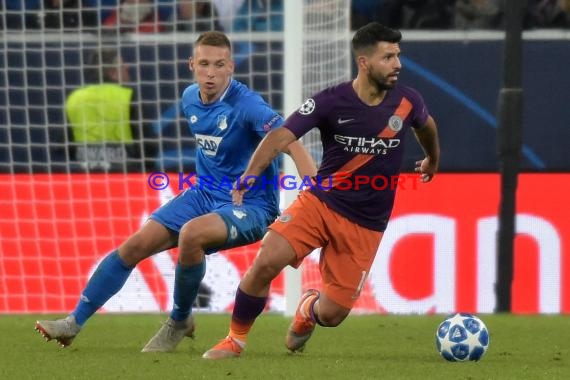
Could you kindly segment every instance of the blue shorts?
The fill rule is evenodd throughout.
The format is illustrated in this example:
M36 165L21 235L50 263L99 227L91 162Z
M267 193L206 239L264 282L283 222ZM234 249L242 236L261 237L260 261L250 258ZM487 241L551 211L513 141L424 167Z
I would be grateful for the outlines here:
M228 239L222 246L209 249L205 254L210 254L219 250L251 244L260 240L266 232L267 226L276 219L279 213L268 211L271 206L265 204L266 208L258 204L243 204L237 208L231 201L218 201L208 192L201 189L187 189L153 212L149 217L178 234L183 225L189 221L200 216L211 213L217 213L226 224Z

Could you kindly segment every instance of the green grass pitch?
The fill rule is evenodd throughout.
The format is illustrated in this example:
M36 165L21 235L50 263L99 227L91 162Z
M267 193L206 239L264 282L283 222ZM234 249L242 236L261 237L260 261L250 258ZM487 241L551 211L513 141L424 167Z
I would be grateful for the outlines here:
M143 354L139 351L159 327L165 316L156 314L147 315L99 314L90 320L72 346L62 350L54 341L47 343L33 328L36 319L54 318L58 316L16 315L0 315L0 379L256 379L463 379L467 380L488 379L570 379L570 316L515 316L506 314L480 315L490 331L490 349L480 362L450 363L442 359L436 351L434 341L435 331L443 316L408 316L386 315L351 316L339 327L329 329L318 327L303 353L291 355L284 348L284 335L290 319L269 313L259 318L250 336L247 348L241 358L222 361L206 361L200 355L226 334L230 315L196 314L196 340L185 339L173 354Z

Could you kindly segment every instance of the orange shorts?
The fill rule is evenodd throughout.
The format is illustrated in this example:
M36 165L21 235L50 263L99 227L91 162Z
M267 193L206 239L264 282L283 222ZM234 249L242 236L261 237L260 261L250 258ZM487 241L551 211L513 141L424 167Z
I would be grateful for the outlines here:
M351 221L330 209L319 198L307 191L302 191L298 197L269 228L284 237L291 245L297 256L298 261L292 265L297 268L306 256L310 254L314 249L322 247L319 265L323 283L321 291L329 298L343 307L351 309L358 298L363 287L379 246L383 233L365 228Z

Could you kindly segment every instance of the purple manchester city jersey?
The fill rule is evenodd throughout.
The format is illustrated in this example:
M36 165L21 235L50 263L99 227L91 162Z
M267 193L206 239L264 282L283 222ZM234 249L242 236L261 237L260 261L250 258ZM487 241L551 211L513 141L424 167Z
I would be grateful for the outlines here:
M380 105L370 106L362 102L352 87L352 82L346 82L341 84L328 88L309 99L293 114L286 121L284 126L300 137L315 127L319 129L323 148L323 159L313 186L309 189L329 207L354 222L372 230L384 231L393 207L396 186L392 186L395 176L399 175L404 148L405 136L410 127L419 128L424 126L429 115L421 95L414 89L400 85L388 91Z

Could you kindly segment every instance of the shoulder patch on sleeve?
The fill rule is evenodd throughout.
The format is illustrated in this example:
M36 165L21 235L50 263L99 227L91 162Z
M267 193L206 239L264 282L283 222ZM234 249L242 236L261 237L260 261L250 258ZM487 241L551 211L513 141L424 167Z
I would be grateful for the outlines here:
M281 116L277 114L273 117L273 118L266 123L264 124L263 128L265 132L269 132L275 124L277 121L281 119Z
M312 98L308 98L301 106L298 111L300 114L305 115L311 114L314 110L316 106L315 102Z

